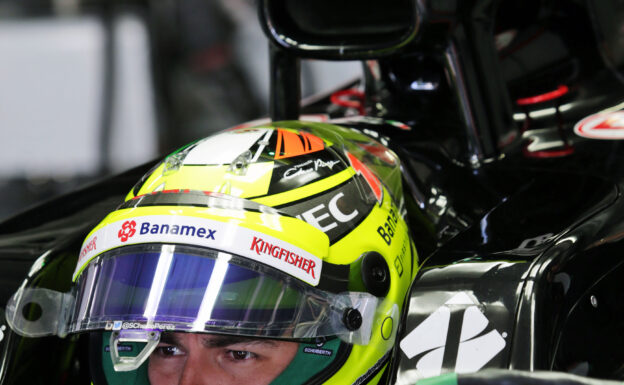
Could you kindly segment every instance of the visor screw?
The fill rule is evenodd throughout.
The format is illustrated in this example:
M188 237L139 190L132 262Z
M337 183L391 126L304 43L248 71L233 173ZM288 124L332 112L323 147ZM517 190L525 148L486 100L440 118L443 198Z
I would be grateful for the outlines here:
M342 319L344 324L348 330L352 331L356 330L360 328L362 324L362 316L360 312L356 309L352 308L348 308L344 311Z
M320 337L316 337L314 343L315 343L317 347L321 347L326 343L327 339L326 337L322 336Z
M372 275L373 279L379 282L381 282L385 281L386 277L386 272L380 267L374 267L372 270Z
M598 301L596 296L595 295L591 295L590 298L590 302L593 307L596 308L598 307Z
M361 270L361 275L364 286L368 292L377 297L385 297L389 291L390 285L390 273L387 262L381 254L372 250L362 255Z

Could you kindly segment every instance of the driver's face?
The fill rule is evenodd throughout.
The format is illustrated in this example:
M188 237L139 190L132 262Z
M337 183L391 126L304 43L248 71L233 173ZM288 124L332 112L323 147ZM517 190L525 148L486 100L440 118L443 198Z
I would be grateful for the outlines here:
M298 343L271 340L255 339L217 335L180 333L164 333L159 344L149 359L148 374L151 385L214 384L226 385L230 384L267 385L280 374L290 363L296 354L298 347Z

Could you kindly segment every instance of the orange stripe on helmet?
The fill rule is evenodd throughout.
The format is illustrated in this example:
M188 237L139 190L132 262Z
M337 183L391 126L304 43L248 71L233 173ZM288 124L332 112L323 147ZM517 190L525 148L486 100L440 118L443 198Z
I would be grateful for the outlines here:
M277 144L274 159L283 159L307 154L319 151L324 149L324 144L323 140L312 134L305 132L296 133L278 128Z

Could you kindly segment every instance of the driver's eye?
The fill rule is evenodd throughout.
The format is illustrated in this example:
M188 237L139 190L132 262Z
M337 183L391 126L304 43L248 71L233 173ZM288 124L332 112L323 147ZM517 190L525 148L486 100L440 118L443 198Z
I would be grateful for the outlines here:
M161 346L156 348L156 352L160 355L165 356L173 356L182 354L182 353L179 348L173 345L167 345L165 346Z
M237 351L234 350L230 351L230 354L234 360L245 360L253 358L255 356L253 353L246 351Z

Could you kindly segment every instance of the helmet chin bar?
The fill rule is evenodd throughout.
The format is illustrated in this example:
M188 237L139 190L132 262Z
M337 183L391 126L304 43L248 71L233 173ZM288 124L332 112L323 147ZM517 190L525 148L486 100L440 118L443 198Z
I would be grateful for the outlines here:
M120 330L111 333L109 346L110 350L111 359L115 371L120 372L132 371L138 369L152 353L158 344L160 339L160 332L155 330ZM135 356L120 356L118 350L118 346L120 342L137 342L146 344L140 352Z

